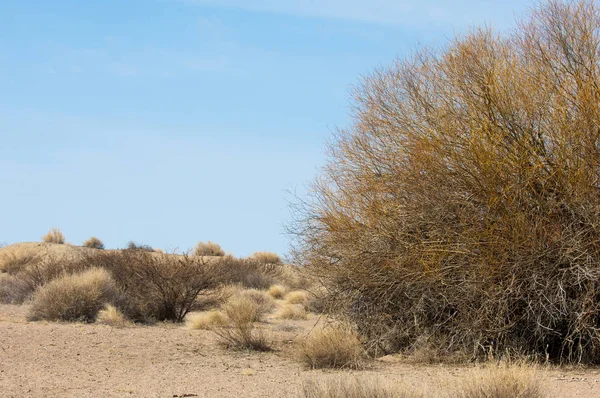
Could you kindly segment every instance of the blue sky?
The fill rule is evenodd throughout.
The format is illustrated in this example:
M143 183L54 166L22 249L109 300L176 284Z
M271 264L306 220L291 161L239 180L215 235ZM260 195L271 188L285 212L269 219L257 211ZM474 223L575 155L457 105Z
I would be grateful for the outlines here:
M186 250L202 239L215 241L230 253L241 256L264 250L286 254L289 240L283 228L289 218L287 190L302 193L324 163L324 145L335 127L349 125L350 87L372 69L407 54L418 45L437 45L475 25L486 23L504 31L514 26L515 16L523 14L535 1L337 0L4 0L0 1L0 184L0 242L37 241L51 227L61 228L69 242L79 244L94 234L110 248L123 247L131 240L170 250Z

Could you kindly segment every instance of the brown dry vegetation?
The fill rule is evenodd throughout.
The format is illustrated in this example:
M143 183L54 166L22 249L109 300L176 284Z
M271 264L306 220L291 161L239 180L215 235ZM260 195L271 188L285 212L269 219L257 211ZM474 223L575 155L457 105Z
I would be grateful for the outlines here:
M74 321L93 322L101 309L108 303L113 303L117 300L118 291L114 281L106 270L97 268L92 268L78 274L68 275L60 277L39 288L33 296L29 320Z
M42 237L42 241L46 243L64 244L65 242L65 238L62 232L57 228L53 228L46 234Z
M196 256L225 256L225 253L221 246L215 243L209 241L207 242L200 242L195 246L193 254Z
M312 330L299 344L297 350L297 358L309 368L314 369L325 368L348 369L359 369L365 366L366 356L356 331L349 326L344 324L333 324Z
M96 237L91 237L83 243L83 246L88 248L99 249L101 250L104 249L104 245L102 241Z
M499 36L490 29L476 29L439 50L422 49L413 55L372 73L355 89L354 124L336 135L324 173L314 185L315 200L302 206L297 226L299 258L327 288L336 305L351 317L373 353L409 352L425 345L445 355L459 351L474 359L508 353L530 355L554 361L600 363L600 159L600 7L594 1L550 1L539 7L509 35Z

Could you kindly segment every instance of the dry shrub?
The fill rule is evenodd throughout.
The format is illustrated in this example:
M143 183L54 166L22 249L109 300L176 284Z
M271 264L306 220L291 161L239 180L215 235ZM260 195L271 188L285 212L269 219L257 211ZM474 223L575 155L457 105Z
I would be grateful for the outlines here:
M115 327L122 327L126 326L131 323L119 309L112 305L108 304L105 308L98 312L96 319L97 323L103 324Z
M252 259L261 263L266 264L282 264L282 260L281 259L276 253L268 252L254 252L250 257L250 259Z
M221 268L228 271L229 278L226 283L241 285L248 288L263 289L267 289L272 285L277 283L277 277L279 274L279 265L275 264L264 264L251 259L239 259L232 256L224 256L215 261L219 262Z
M22 254L20 255L11 255L3 257L2 270L8 274L0 283L0 301L4 303L20 304L27 300L33 293L38 288L59 277L79 272L91 267L86 261L79 258L70 259L60 258L50 255L45 256L30 254Z
M334 324L321 328L312 330L300 343L298 347L297 353L299 360L311 369L327 368L346 369L344 368L358 369L363 367L366 356L356 331L347 325L343 324Z
M193 329L208 330L212 330L216 327L225 327L229 321L227 317L223 312L214 310L211 311L200 313L189 314L186 321L188 328Z
M306 304L308 301L308 295L306 292L300 291L293 291L291 292L290 292L285 295L285 299L286 303L291 304Z
M280 285L272 285L268 290L268 294L274 299L282 299L285 295L287 290L284 286Z
M65 242L65 238L62 232L57 228L53 228L46 234L42 237L43 242L47 243L64 244Z
M215 243L209 241L207 242L199 242L195 247L193 253L194 256L218 256L220 257L225 256L225 253L221 246Z
M84 247L96 249L103 250L105 247L102 241L96 237L91 237L83 243Z
M155 251L151 246L144 244L140 244L133 241L129 241L126 250L136 251L155 252Z
M267 337L263 330L256 330L253 323L261 319L261 310L259 305L255 301L238 297L230 299L222 308L230 322L228 326L213 329L218 338L220 344L227 348L236 349L247 349L257 351L270 351L271 347Z
M488 29L478 29L438 50L421 49L416 54L369 75L355 91L354 124L336 135L328 164L314 186L315 198L300 206L297 226L299 259L312 270L355 323L371 349L386 353L412 349L422 341L427 341L442 353L462 351L475 357L520 352L556 361L600 363L600 194L600 152L598 148L600 108L600 6L591 0L561 2L552 0L539 7L514 31L501 37Z
M88 262L106 269L112 274L120 290L122 297L119 307L126 315L130 319L137 321L166 321L183 322L185 316L193 307L197 298L201 295L209 293L221 283L221 279L227 277L227 271L218 269L218 263L204 261L201 257L180 256L152 253L141 250L127 250L120 252L99 252L89 257Z
M286 304L276 313L275 317L279 319L296 320L302 320L307 319L307 313L303 305Z
M67 275L54 280L38 289L33 296L29 317L30 320L73 321L93 322L99 312L106 303L110 303L116 300L118 292L114 281L105 269L93 268L79 274Z
M424 398L423 394L415 391L411 388L406 388L399 385L393 385L384 379L363 377L359 378L351 376L328 377L322 376L319 378L307 379L302 383L297 398Z
M536 369L525 364L512 364L502 363L498 365L492 365L481 368L475 369L462 376L461 382L452 381L453 387L448 387L451 393L447 395L456 398L511 398L515 397L524 398L543 398L547 396L543 389L538 375Z

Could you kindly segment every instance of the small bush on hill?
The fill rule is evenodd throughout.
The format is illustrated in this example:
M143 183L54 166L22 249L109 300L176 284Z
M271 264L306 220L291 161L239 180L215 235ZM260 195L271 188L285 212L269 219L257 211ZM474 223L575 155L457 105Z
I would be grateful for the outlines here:
M282 264L282 260L281 259L276 253L268 252L256 252L250 256L250 258L261 263L266 264Z
M143 244L139 244L135 242L131 241L130 241L127 246L126 250L137 251L153 252L155 251L151 246Z
M199 242L195 247L193 252L194 256L225 256L225 253L221 247L221 246L215 243L209 241L207 242Z
M47 234L42 237L43 242L48 243L64 244L65 242L65 238L63 234L60 230L61 229L53 228Z
M69 275L58 278L39 288L33 296L29 319L34 320L49 320L76 321L93 322L99 312L106 304L116 301L118 292L115 284L109 273L105 269L93 268L78 274Z
M103 242L99 239L96 237L91 237L91 238L85 241L83 245L84 247L98 249L102 250L105 248Z

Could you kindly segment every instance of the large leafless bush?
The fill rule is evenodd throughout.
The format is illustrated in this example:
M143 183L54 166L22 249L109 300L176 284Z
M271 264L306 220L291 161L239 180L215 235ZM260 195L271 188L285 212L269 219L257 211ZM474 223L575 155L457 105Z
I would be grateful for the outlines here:
M488 29L477 29L440 50L423 49L387 68L375 71L355 89L354 125L337 133L330 149L330 159L320 179L314 185L315 198L304 206L297 228L301 258L354 321L372 349L385 352L429 347L444 352L466 351L475 357L508 352L531 354L562 361L600 362L600 75L600 9L594 1L549 2L538 8L509 35L501 36Z

